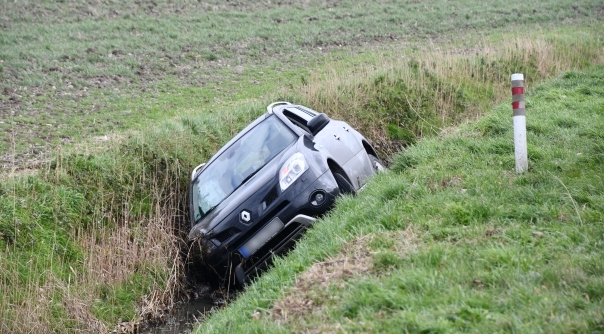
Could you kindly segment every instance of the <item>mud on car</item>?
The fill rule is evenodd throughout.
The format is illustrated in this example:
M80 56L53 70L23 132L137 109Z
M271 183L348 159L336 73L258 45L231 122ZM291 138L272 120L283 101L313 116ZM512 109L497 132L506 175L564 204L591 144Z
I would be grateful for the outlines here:
M224 146L207 162L196 167L192 172L189 199L191 229L188 237L200 258L194 261L202 261L205 267L221 278L235 278L237 283L243 284L269 266L273 256L282 254L289 250L318 217L330 209L339 194L353 194L361 189L372 175L384 168L368 140L343 121L335 120L307 107L286 102L275 102L267 107L267 112L251 123Z

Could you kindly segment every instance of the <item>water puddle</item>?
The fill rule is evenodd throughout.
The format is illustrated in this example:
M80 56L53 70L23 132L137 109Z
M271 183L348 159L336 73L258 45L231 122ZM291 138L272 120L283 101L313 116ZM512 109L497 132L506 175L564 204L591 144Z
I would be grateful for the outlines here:
M182 303L178 305L167 314L165 315L163 324L148 326L139 332L145 334L171 334L190 333L194 326L201 321L204 315L213 308L222 306L220 304L216 304L213 298L209 297L201 297L191 301Z
M134 333L141 334L173 334L190 333L199 323L203 322L209 313L214 310L223 307L229 302L235 299L238 295L239 289L229 286L228 282L217 281L212 277L208 277L204 275L204 269L192 264L184 275L181 282L184 286L178 301L173 308L162 313L156 314L151 318L140 323L134 331Z
M189 285L187 295L193 298L177 303L174 308L162 314L159 319L154 319L152 323L141 324L141 328L135 333L144 334L173 334L190 333L194 326L202 322L207 314L214 309L224 307L227 302L235 299L237 295L237 290L214 288L207 284L201 283Z

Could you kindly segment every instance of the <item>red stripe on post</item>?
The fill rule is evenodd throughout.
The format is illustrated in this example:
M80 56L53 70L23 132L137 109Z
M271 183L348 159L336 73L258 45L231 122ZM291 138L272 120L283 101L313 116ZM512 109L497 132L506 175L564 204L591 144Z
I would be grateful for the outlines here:
M518 109L519 107L519 101L515 101L511 103L513 104L512 105L513 109Z
M512 93L513 95L524 94L524 87L512 87Z

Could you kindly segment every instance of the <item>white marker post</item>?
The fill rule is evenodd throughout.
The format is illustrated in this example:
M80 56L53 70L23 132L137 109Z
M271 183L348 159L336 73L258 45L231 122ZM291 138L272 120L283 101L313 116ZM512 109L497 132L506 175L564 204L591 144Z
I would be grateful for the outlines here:
M518 173L524 173L528 168L526 129L526 115L524 97L524 78L523 74L517 73L511 75L513 102L512 100L513 114L514 136L516 171Z

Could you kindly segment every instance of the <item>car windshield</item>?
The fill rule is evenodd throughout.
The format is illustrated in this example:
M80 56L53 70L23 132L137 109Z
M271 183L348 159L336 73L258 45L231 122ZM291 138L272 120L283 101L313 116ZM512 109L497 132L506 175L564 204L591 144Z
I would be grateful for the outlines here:
M202 172L193 184L193 200L195 221L200 220L249 178L293 142L296 138L293 132L286 127L274 114L258 124L235 142L210 164L204 168Z

